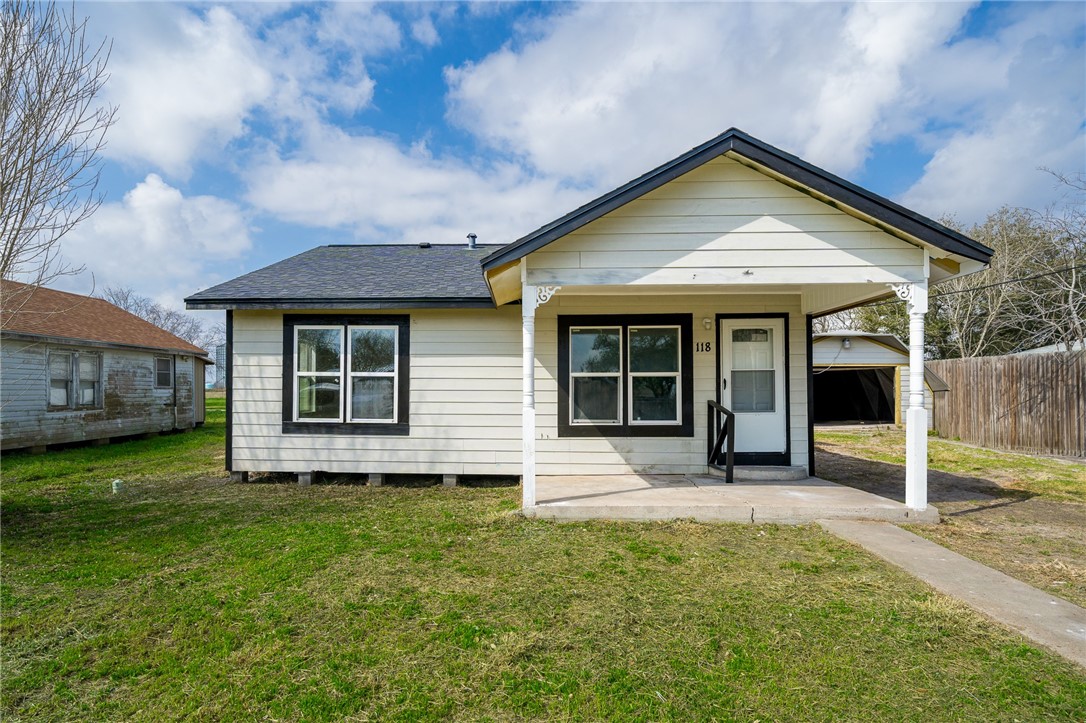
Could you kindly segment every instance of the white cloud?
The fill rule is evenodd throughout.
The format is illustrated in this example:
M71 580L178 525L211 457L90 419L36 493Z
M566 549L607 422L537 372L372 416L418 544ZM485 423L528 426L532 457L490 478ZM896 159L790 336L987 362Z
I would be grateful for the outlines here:
M64 256L76 264L84 264L94 273L96 286L116 285L132 287L141 294L180 307L182 298L208 283L215 264L238 258L252 247L248 225L244 214L236 204L207 195L187 197L154 174L150 174L127 193L120 202L104 204L95 214L68 234L64 240Z
M686 4L607 5L583 5L543 26L529 28L522 48L507 47L477 63L449 70L449 118L494 146L523 155L537 169L610 185L630 177L734 125L799 153L811 161L841 172L854 171L861 165L881 115L897 101L900 67L954 29L967 7L962 5L846 6L823 4Z
M166 173L186 178L197 159L215 159L230 141L237 139L253 140L252 123L269 121L273 135L305 130L332 110L352 114L369 107L376 86L365 65L367 58L396 50L402 41L400 26L385 13L369 5L353 3L304 8L299 12L277 8L238 6L238 13L219 5L205 9L169 5L102 7L95 17L114 39L106 98L119 107L117 122L108 135L107 156L132 163L147 162Z
M245 27L229 11L215 6L202 15L172 6L124 6L134 14L115 25L116 33L106 97L119 107L117 121L107 137L107 155L124 160L145 160L172 174L187 175L193 157L210 145L217 147L245 131L245 120L252 106L267 98L272 89L272 75L262 66L256 46Z
M1069 170L1082 167L1084 80L1081 8L1072 4L994 6L985 11L992 28L976 39L957 35L971 6L965 3L727 4L587 4L524 27L514 41L481 60L447 70L449 120L476 135L486 145L520 159L535 171L608 190L734 125L845 177L858 175L875 145L909 139L932 157L926 175L904 199L930 214L956 210L967 221L1006 203L1036 203L1040 196L1034 167L1047 163Z
M481 243L507 243L583 200L583 194L562 189L555 180L531 177L515 164L503 163L473 166L454 158L434 157L423 144L403 152L392 140L371 136L353 136L327 127L301 151L286 159L272 153L248 172L248 201L258 208L284 221L315 227L348 229L357 240L369 242L405 242L462 243L467 232L477 233Z
M1002 204L1041 209L1053 200L1053 181L1040 167L1067 172L1086 171L1086 65L1081 36L1083 25L1080 7L1055 5L1024 16L993 36L939 49L917 71L917 83L931 90L921 106L926 118L966 121L948 131L940 128L921 136L922 143L933 152L922 177L904 194L903 203L929 215L953 214L966 221L978 220Z
M412 37L421 44L427 47L433 47L441 40L432 19L428 14L412 22L411 27Z

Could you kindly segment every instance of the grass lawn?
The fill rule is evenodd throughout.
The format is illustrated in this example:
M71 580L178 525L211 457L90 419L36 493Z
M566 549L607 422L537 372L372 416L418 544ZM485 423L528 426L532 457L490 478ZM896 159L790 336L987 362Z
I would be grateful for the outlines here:
M942 523L936 526L916 526L909 529L976 560L1079 605L1086 606L1086 463L984 449L929 437L929 499L941 511ZM861 430L817 429L817 472L822 477L887 496L904 499L904 431L882 428Z
M213 412L209 425L195 433L39 456L5 455L0 506L2 529L2 709L4 719L159 720L167 719L552 720L1081 720L1086 717L1086 674L814 527L671 524L557 524L518 517L518 488L412 488L227 482L222 467L222 414ZM122 495L109 492L114 477L127 481Z

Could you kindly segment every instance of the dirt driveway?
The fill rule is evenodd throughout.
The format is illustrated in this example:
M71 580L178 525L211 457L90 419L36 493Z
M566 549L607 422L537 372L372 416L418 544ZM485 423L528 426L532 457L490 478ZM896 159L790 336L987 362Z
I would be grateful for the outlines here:
M1066 499L1067 494L1053 493L1053 478L1073 492L1079 479L1086 494L1086 465L1041 458L1044 463L1039 465L1036 458L977 449L935 438L930 441L934 459L929 474L929 501L940 510L943 522L936 526L914 526L911 531L1050 593L1086 607L1086 504ZM904 434L896 430L880 432L816 431L816 464L819 477L904 502L904 466L896 461L903 451ZM940 457L952 457L956 468L970 468L971 474L934 469Z

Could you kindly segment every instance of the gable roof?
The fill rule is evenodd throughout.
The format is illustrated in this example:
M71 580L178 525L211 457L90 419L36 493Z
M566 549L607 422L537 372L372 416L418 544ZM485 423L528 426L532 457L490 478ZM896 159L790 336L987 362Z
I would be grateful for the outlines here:
M494 303L480 267L480 260L494 250L495 246L470 248L462 244L373 245L335 245L321 246L189 296L185 301L189 309L362 308L391 308L420 307L493 308Z
M482 262L485 271L517 260L568 234L721 155L730 154L742 157L800 185L933 246L986 264L994 253L991 249L955 231L740 131L732 128L713 139L561 217L487 256Z
M207 352L167 331L104 300L82 295L33 286L4 279L0 284L0 331L7 335L50 338L61 342L68 341L88 342L141 348L194 355L207 358Z

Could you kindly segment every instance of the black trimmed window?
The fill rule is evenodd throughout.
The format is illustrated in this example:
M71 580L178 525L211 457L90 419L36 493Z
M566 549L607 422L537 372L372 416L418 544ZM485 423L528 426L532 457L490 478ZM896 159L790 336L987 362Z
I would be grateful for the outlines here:
M559 360L558 431L564 437L597 436L693 437L692 315L595 315L558 317L558 354Z
M409 317L400 315L284 315L283 432L294 434L409 434Z
M101 353L69 350L55 350L49 349L47 363L49 382L47 408L52 411L100 409L102 404L101 384L102 372L102 358Z
M157 389L171 389L173 386L173 357L154 357L155 375L154 387Z

